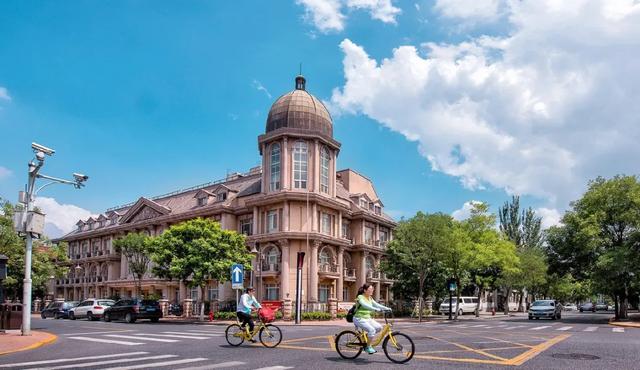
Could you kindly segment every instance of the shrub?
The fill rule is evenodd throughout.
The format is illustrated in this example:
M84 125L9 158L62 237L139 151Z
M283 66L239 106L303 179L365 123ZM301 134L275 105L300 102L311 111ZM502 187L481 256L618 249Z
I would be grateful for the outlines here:
M346 318L347 312L347 311L342 310L344 311L338 311L337 313L337 317L338 319L342 319Z
M331 315L329 313L325 312L306 312L302 313L302 320L317 320L324 321L329 320L331 319Z
M215 312L214 317L215 320L235 320L237 316L236 317L236 312L232 312L218 311L219 312Z

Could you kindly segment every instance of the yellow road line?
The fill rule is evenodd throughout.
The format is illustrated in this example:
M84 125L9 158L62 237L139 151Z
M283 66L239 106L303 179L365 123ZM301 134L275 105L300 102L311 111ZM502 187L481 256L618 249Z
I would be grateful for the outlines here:
M435 340L451 344L460 348L466 349L468 351L478 354L501 361L506 361L507 359L502 357L491 354L481 350L472 348L465 345L450 341L449 341L435 337L430 336L426 336L427 338L431 338Z
M490 364L494 364L505 365L505 361L495 360L476 359L466 358L454 358L444 357L432 356L418 355L414 355L414 358L434 360L450 361L457 362L473 363Z
M534 346L524 344L513 341L504 340L502 339L485 336L479 336L480 338L489 339L500 342L512 344L520 346L526 348L533 348Z
M521 365L532 358L536 356L540 353L548 349L552 346L570 337L570 334L563 334L549 340L545 342L535 346L531 349L505 362L506 365L513 365L517 366Z
M335 351L336 349L335 341L333 336L327 336L327 340L329 341L329 346L330 344L331 349Z
M282 341L281 343L292 343L316 339L325 338L328 336L314 336L312 337L307 337L294 339Z
M467 350L461 349L459 350L438 350L434 351L416 352L416 354L422 354L424 355L438 353L453 353L468 352ZM508 347L504 347L486 348L482 350L489 351L505 350L512 349L522 349L522 347L518 346L512 346Z

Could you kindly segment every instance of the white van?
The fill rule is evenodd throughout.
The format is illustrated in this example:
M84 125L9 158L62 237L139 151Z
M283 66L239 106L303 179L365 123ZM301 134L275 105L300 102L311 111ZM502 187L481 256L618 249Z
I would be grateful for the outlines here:
M461 300L458 306L458 316L462 315L465 313L475 313L476 309L477 309L478 297L460 297ZM447 297L442 303L439 308L439 312L444 315L449 315L449 300ZM457 297L452 297L452 304L454 311L457 303ZM483 305L481 302L480 308L482 311Z

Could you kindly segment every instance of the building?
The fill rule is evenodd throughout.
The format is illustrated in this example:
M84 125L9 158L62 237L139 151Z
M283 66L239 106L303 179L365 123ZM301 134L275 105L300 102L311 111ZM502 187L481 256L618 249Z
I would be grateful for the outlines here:
M336 171L337 160L341 144L333 138L333 124L329 113L322 102L306 91L304 76L296 76L294 90L278 98L269 111L265 133L258 137L258 146L263 164L243 174L230 174L225 179L151 198L141 197L134 203L112 208L95 218L78 221L76 230L59 239L68 242L72 267L67 277L56 281L56 296L76 300L88 297L133 296L136 289L126 259L113 250L113 240L129 232L143 232L154 237L170 226L199 216L218 220L223 228L236 230L247 235L248 248L255 252L254 268L246 283L256 286L258 300L275 301L293 300L295 296L296 256L298 251L306 251L302 285L303 289L302 299L308 309L326 310L325 304L332 298L338 301L354 301L358 287L367 281L375 284L375 298L383 302L390 300L392 280L380 272L379 265L396 224L384 211L384 207L370 179L350 169ZM149 274L142 282L143 294L157 294L173 302L187 299L224 302L236 300L229 283L220 285L211 281L206 297L200 297L198 289L191 290L178 282L159 279Z

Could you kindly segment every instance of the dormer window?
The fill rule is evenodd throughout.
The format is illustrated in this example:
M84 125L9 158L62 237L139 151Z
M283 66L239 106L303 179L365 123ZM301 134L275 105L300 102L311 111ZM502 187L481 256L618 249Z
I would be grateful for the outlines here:
M203 206L207 204L208 199L209 198L204 196L202 197L197 198L198 206Z
M376 214L380 215L381 213L381 207L377 205L374 208Z
M366 209L368 208L368 201L364 198L360 198L360 207Z
M227 192L222 192L217 194L217 202L224 201L227 199Z

